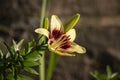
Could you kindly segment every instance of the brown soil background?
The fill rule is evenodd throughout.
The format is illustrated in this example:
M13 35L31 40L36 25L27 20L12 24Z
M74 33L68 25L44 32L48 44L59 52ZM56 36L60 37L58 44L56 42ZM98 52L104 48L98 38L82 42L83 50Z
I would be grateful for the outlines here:
M76 28L77 32L77 37L75 42L82 45L82 46L86 47L87 51L88 52L84 55L78 55L75 57L60 57L60 58L56 67L52 80L93 80L93 79L90 74L91 71L97 70L101 72L105 72L106 65L110 65L112 69L113 72L120 72L120 0L50 0L48 1L47 10L47 15L49 19L52 14L58 15L62 20L64 24L72 15L73 15L77 13L81 13L81 18L75 28ZM38 27L39 23L41 6L41 0L0 0L0 40L4 39L6 41L11 44L11 40L14 39L18 41L19 40L23 38L27 41L31 39L30 38L34 34L34 29ZM37 76L34 80L38 80ZM47 58L46 64L48 63L48 59ZM45 55L48 57L49 55L50 54Z

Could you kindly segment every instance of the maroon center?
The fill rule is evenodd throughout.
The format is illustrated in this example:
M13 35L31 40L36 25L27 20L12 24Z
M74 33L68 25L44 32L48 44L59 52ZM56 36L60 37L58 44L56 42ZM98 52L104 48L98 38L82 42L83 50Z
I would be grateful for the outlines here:
M53 35L54 39L58 39L62 34L63 33L59 30L55 29L52 31L52 37Z

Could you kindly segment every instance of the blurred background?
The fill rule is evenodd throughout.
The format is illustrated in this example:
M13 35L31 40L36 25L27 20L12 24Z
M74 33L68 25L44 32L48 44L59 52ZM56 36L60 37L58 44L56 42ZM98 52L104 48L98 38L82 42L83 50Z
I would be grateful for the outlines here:
M78 23L75 28L76 28L77 32L77 37L75 41L77 43L87 48L87 52L85 55L81 55L75 54L78 56L74 57L60 57L60 58L56 67L52 80L94 80L90 74L90 72L92 72L95 70L97 70L104 73L106 69L106 65L110 65L111 68L113 72L120 72L120 0L48 0L47 7L47 15L49 19L52 14L58 15L63 22L64 24L70 18L77 13L81 13L81 17ZM14 39L18 41L23 38L27 41L28 41L35 35L34 30L35 29L39 26L40 14L41 7L42 1L40 0L0 0L0 40L4 40L11 44L11 40ZM48 61L47 59L46 64Z

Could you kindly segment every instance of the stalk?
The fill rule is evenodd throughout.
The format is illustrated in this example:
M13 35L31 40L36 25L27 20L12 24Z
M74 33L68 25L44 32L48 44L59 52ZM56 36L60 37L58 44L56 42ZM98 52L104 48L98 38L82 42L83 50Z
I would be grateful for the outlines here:
M45 80L45 52L42 52L41 55L39 62L39 80ZM40 28L44 27L43 26L43 22L45 17L46 11L46 6L47 0L42 0L42 4L41 13L40 24ZM44 38L43 38L44 40L46 39ZM41 41L40 39L39 43Z

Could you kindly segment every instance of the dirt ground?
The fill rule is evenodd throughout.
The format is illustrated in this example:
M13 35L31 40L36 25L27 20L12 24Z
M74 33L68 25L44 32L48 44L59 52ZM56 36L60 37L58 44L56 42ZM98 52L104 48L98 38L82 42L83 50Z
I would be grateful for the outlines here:
M92 0L94 1L88 0L60 0L58 1L54 0L50 0L48 1L47 10L47 15L49 19L52 14L58 15L63 22L64 23L73 15L77 13L81 13L81 17L78 24L76 25L77 37L75 41L77 43L87 48L87 52L85 55L81 55L75 54L78 56L74 57L60 57L60 58L56 67L52 80L93 80L92 76L90 74L91 71L97 70L101 72L105 72L106 65L110 65L114 73L115 72L120 72L120 22L119 24L120 18L120 6L119 8L120 1L118 0ZM0 0L0 40L4 39L6 41L11 44L11 40L14 39L18 41L19 40L23 38L27 41L34 35L35 35L34 30L38 27L39 23L41 4L41 0ZM47 59L49 55L50 54L46 54ZM48 58L45 63L48 64ZM34 79L37 80L38 78Z

